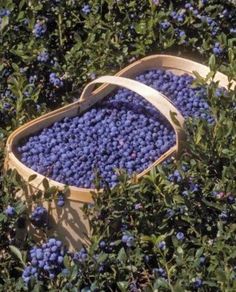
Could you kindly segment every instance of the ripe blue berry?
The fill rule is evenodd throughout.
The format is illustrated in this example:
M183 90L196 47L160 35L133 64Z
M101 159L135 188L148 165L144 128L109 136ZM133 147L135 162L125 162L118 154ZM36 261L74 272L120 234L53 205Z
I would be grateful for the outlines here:
M60 197L62 198L58 198L57 205L59 207L63 207L65 203L64 198Z
M193 283L193 284L195 288L198 288L202 287L203 284L202 279L198 278L196 278Z
M166 277L166 273L164 269L162 268L154 268L153 271L154 276L156 277L160 277L165 278Z
M9 205L6 209L5 212L6 215L12 217L10 216L14 216L15 212L15 208Z
M126 241L126 246L129 247L133 247L135 244L135 240L133 236L129 236L127 240Z
M91 11L91 7L87 4L83 6L82 11L85 15L89 14Z
M99 247L102 249L106 247L106 242L103 240L99 242Z
M45 33L47 29L46 24L42 21L37 21L37 22L34 27L33 31L33 35L34 34L36 38L42 37Z
M162 242L159 242L158 246L161 250L165 250L166 248L166 242L164 241L160 241Z
M176 235L177 239L181 241L185 238L184 233L182 232L178 232Z
M128 235L123 235L121 240L122 240L123 243L126 243L129 237Z
M31 221L35 226L39 227L43 227L47 226L48 220L48 215L47 211L44 207L40 206L36 206L31 215Z

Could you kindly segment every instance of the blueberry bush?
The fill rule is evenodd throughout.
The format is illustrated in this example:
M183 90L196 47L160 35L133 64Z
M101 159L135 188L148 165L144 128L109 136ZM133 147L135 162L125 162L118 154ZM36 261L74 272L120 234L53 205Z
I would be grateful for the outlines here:
M236 7L234 1L200 0L196 1L178 0L174 1L154 0L141 1L103 0L83 1L65 0L21 1L5 0L0 2L0 161L1 165L0 190L0 291L206 291L236 291L236 253L235 249L236 219L236 127L236 98L233 84L236 74ZM173 135L164 128L149 139L148 135L127 149L122 164L114 164L118 158L99 150L96 163L101 165L100 172L93 173L84 160L73 167L64 160L48 175L68 184L94 184L97 190L93 193L94 205L84 205L84 212L89 220L92 232L91 243L73 253L56 238L47 238L48 210L41 205L43 200L56 200L58 207L63 208L65 202L64 193L49 187L46 179L43 183L46 192L39 192L33 196L34 206L29 214L25 202L18 198L19 191L27 192L26 185L16 171L3 172L5 142L9 134L20 125L42 114L69 103L78 98L85 84L98 76L112 74L136 59L152 53L169 53L193 59L210 66L211 72L205 80L195 71L195 78L184 76L178 77L165 72L145 72L136 79L161 91L173 100L175 104L186 118L186 147L178 160L170 159L152 171L138 182L129 174L144 167L173 143ZM30 153L27 144L37 143L37 137L32 138L19 148L25 163L45 175L48 166L57 160L50 151L53 145L48 145L48 159L42 159L41 152ZM127 122L127 130L131 121L153 130L156 121L152 119L146 121L139 107L147 106L135 95L137 110L121 117ZM122 99L128 93L121 89L111 99L104 102L107 109L122 111ZM217 69L228 76L229 88L220 88L218 83L212 81ZM24 227L29 220L32 227L45 233L42 242L36 242ZM87 146L83 145L85 160L94 150L90 142L90 128L85 119ZM80 167L86 172L90 171L89 176L75 178L73 168ZM99 121L100 104L87 118ZM40 139L50 139L55 133L46 128ZM145 148L136 165L129 157L136 159L138 147ZM121 131L119 122L110 128L110 134ZM141 136L130 128L125 137ZM116 177L108 176L112 169L109 165L117 168ZM60 123L55 126L57 136L63 133ZM65 178L61 177L60 167L70 174ZM65 137L67 146L73 142L73 137ZM116 143L107 150L117 151ZM105 166L104 156L112 160ZM74 126L80 126L80 116ZM155 141L159 141L159 145L151 146ZM69 121L63 121L66 128Z

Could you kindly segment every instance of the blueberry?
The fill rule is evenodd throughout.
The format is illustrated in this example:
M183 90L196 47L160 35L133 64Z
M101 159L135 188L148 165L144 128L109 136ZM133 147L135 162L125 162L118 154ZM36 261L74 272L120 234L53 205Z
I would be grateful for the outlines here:
M65 203L64 198L59 198L57 202L57 206L59 207L63 207Z
M219 218L223 221L227 221L228 217L228 213L226 211L222 211L220 215L219 214Z
M37 266L38 262L36 258L34 256L31 261L31 262L33 266Z
M15 212L15 208L9 205L6 209L5 212L5 214L11 217L11 216L15 216L13 215L17 212Z
M127 247L131 247L135 245L135 240L133 236L129 236L126 242Z
M129 237L128 235L123 235L121 240L122 240L123 243L126 243Z
M206 260L205 256L201 256L199 259L201 265L203 265L204 264Z
M35 25L33 30L33 34L38 38L43 36L45 33L47 29L47 28L44 22L40 21L38 21Z
M106 242L102 240L102 241L99 242L99 247L102 249L106 247Z
M235 202L235 197L231 195L230 194L227 198L227 202L230 204L234 204Z
M62 256L58 256L57 261L59 264L63 263L64 259Z
M44 207L40 206L36 206L31 215L31 220L34 225L38 227L43 227L47 226L48 219L48 215L47 211Z
M62 246L62 242L58 240L56 240L56 243L55 243L57 247L61 247Z
M181 241L185 238L184 233L182 232L178 232L176 235L177 239Z
M193 283L193 284L195 288L199 288L202 287L203 284L202 279L198 278L196 278L194 282Z
M158 246L161 250L165 250L166 249L166 245L165 241L160 241L162 242L159 242Z
M158 277L164 277L162 278L166 277L166 273L164 269L162 268L154 268L153 271L154 276L156 277L160 276Z

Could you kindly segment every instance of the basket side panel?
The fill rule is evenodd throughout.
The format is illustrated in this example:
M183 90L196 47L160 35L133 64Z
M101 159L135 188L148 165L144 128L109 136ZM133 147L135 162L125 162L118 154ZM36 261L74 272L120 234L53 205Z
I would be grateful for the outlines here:
M85 203L77 201L66 200L63 208L57 207L54 201L50 202L44 202L43 205L48 211L49 217L49 228L46 232L48 237L53 237L55 236L59 239L63 241L63 243L67 245L69 249L75 251L82 247L82 245L87 245L90 236L90 232L88 220L85 219L83 213L81 209ZM26 200L27 204L28 211L31 213L34 207L31 201L31 197L37 190L31 186L28 186L28 193L19 192L17 195L19 199ZM28 231L35 240L38 241L42 240L46 235L38 229L33 226L32 223L28 222L27 227Z

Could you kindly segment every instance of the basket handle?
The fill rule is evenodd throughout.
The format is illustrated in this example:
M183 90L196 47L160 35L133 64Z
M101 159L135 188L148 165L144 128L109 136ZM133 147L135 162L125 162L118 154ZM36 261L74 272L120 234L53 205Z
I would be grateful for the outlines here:
M176 147L177 145L176 151L179 152L182 145L181 141L183 141L185 134L183 128L184 122L184 118L179 111L171 102L167 97L156 90L144 84L134 80L128 78L113 76L102 76L91 82L85 87L81 95L80 100L81 101L92 98L97 94L92 92L96 83L105 83L115 85L126 88L140 95L153 105L161 112L161 114L165 116L174 129L176 134Z

